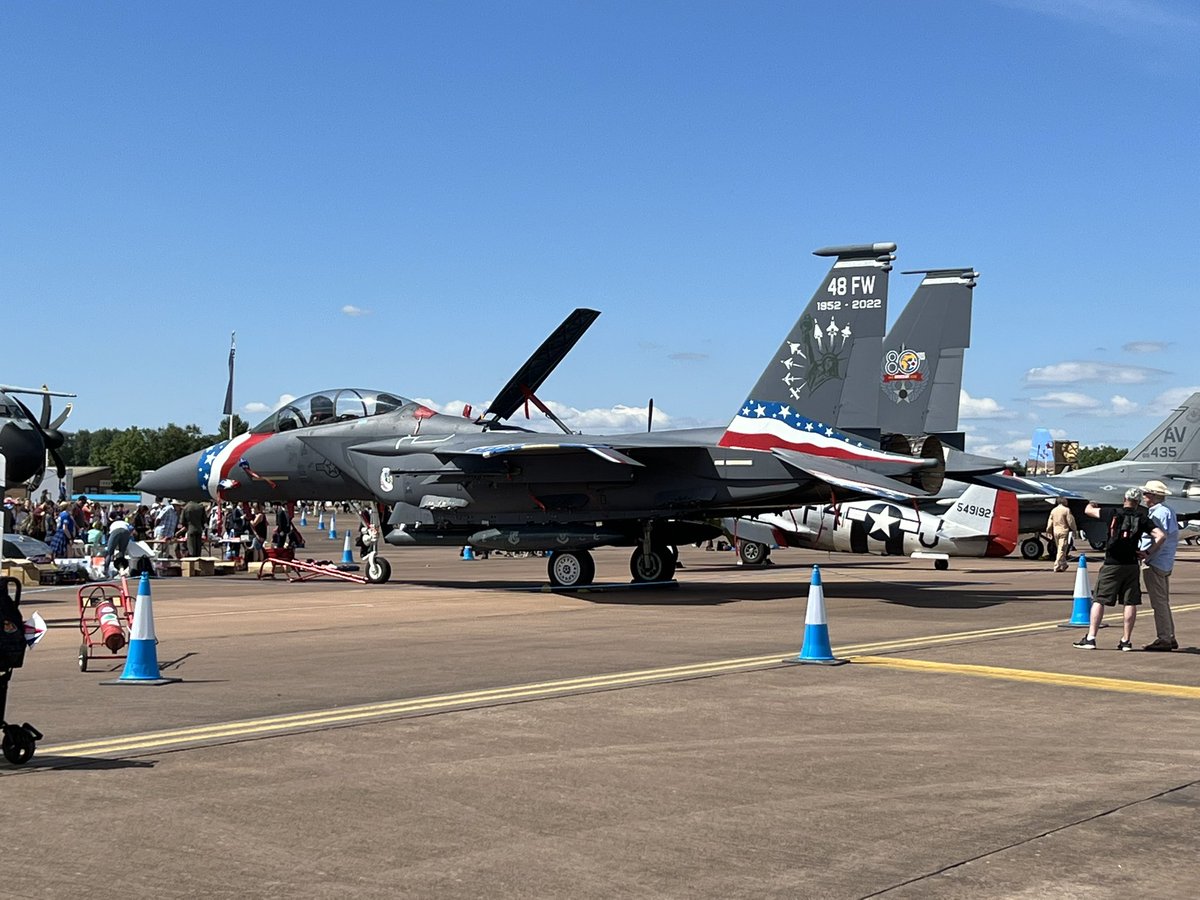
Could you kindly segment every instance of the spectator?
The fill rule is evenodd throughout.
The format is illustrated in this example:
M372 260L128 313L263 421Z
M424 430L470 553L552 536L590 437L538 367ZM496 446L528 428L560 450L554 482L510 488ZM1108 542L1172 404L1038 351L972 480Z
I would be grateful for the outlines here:
M182 515L183 523L186 529L187 556L192 557L197 557L201 555L205 529L208 521L208 514L203 503L192 499L184 506Z
M1139 548L1139 557L1144 563L1142 574L1154 616L1157 635L1155 640L1142 649L1149 651L1172 651L1178 649L1170 603L1169 584L1177 549L1179 528L1175 512L1164 504L1164 498L1171 493L1162 481L1150 480L1141 488L1147 507L1147 514L1157 529L1152 539L1144 538Z
M59 505L59 511L54 522L55 529L49 542L53 555L56 559L69 556L70 549L77 533L74 519L71 513L71 504L63 500Z
M173 558L178 555L175 540L179 527L178 513L173 502L165 501L161 506L155 519L154 530L154 540L159 548L159 554L165 558Z

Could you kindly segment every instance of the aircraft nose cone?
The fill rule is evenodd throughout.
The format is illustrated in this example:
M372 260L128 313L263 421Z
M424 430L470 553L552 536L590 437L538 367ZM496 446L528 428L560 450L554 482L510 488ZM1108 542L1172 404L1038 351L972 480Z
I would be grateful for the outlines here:
M10 484L15 485L33 476L41 467L44 461L45 450L39 435L30 427L22 427L12 422L7 422L0 429L0 451L5 456L7 467L6 477Z
M201 488L198 478L198 467L203 450L173 461L158 469L144 475L136 486L139 491L157 496L184 500L193 499L203 500L208 499L207 491Z

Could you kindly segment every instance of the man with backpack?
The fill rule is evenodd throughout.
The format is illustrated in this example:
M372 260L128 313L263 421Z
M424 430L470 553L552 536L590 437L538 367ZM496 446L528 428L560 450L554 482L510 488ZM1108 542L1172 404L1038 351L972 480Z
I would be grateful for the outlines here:
M1125 493L1122 507L1112 510L1109 517L1108 536L1103 564L1099 572L1090 612L1090 622L1087 635L1073 644L1076 649L1096 650L1096 635L1103 617L1105 606L1114 606L1119 600L1124 606L1123 635L1117 646L1118 650L1129 651L1133 649L1132 634L1141 597L1139 562L1139 541L1144 534L1159 542L1164 535L1141 508L1142 492L1141 488L1130 488ZM1090 502L1083 512L1093 518L1100 519L1102 514L1101 506Z

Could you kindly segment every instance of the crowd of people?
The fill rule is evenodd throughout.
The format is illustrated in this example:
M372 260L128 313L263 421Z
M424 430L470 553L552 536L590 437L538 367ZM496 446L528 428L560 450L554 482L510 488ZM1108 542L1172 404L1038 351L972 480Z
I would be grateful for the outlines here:
M55 502L45 490L38 499L3 498L4 531L31 537L48 544L55 559L104 554L107 560L125 558L130 541L146 542L160 558L196 557L217 551L227 558L243 558L249 561L262 560L268 547L291 548L303 546L303 540L284 504L183 502L159 497L152 504L95 503L84 494L73 500Z

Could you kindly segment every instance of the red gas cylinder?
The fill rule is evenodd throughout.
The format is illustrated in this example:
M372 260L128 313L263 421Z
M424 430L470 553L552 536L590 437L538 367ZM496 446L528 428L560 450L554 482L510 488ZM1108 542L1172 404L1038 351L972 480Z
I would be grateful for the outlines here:
M103 643L114 654L124 647L126 641L117 610L111 601L104 600L96 608L96 617L99 624Z

